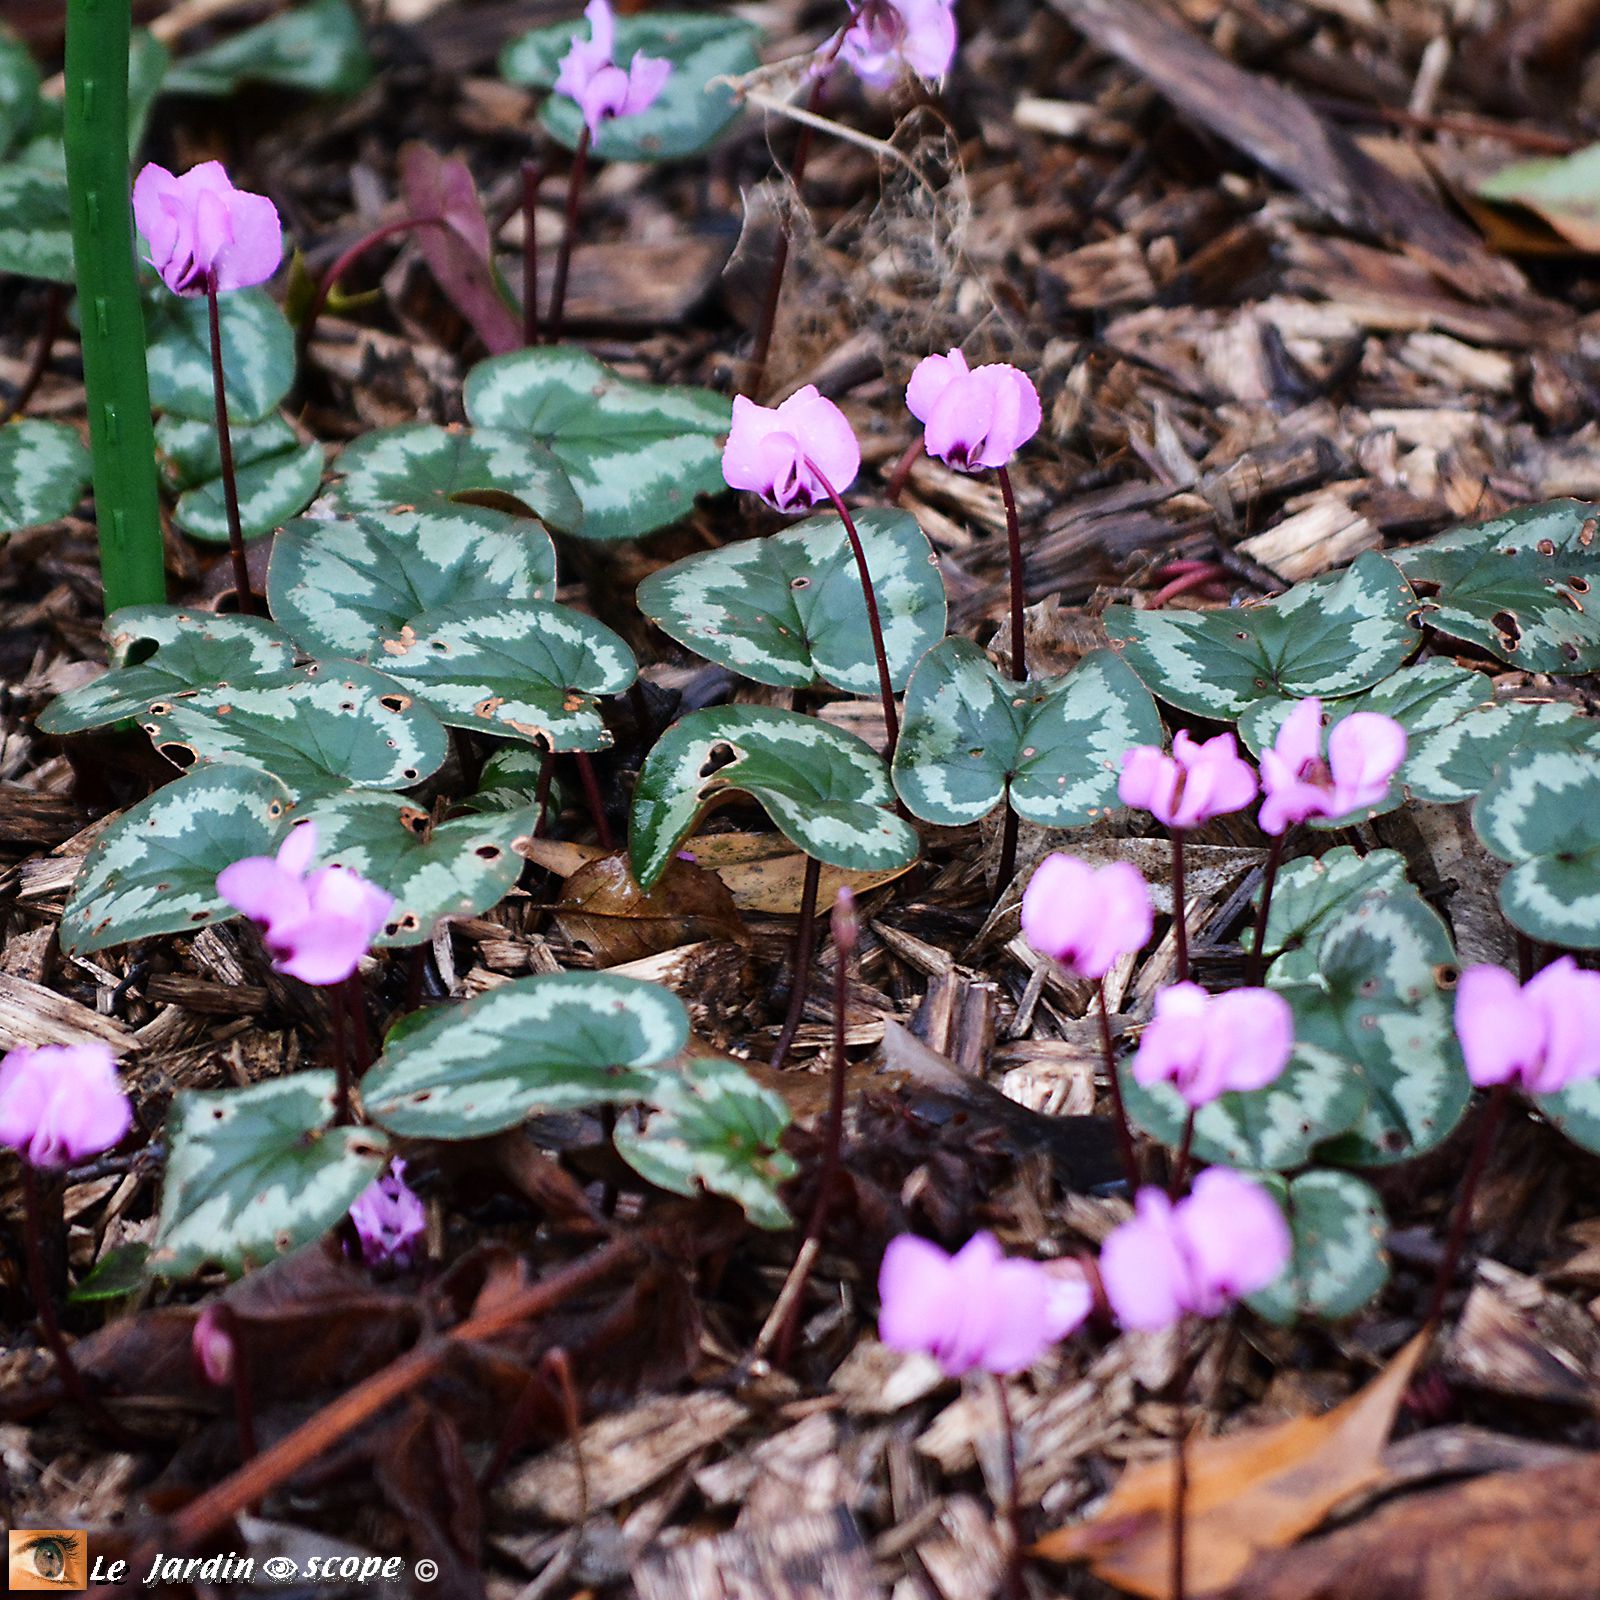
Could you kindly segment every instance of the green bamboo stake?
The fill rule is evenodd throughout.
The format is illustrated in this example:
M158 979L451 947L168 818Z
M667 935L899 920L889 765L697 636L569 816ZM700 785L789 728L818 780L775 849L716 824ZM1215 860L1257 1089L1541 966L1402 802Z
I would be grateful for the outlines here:
M68 0L64 136L105 607L107 614L130 604L160 603L165 599L165 580L142 310L138 292L129 178L128 99L131 0Z

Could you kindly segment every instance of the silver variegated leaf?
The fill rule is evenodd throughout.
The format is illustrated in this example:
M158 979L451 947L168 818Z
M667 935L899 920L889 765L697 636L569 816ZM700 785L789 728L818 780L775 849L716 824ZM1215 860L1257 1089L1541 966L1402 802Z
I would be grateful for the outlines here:
M212 687L177 700L156 702L147 709L143 724L158 752L176 765L249 767L275 774L298 801L355 788L402 789L428 778L444 761L449 736L434 714L396 681L350 662L331 662L227 687Z
M540 776L546 756L524 744L506 744L490 754L480 771L477 791L463 799L463 805L474 811L501 812L537 806ZM548 817L556 818L565 805L560 784L550 777L547 797Z
M1222 721L1237 718L1258 701L1318 695L1333 699L1369 688L1398 669L1420 640L1411 618L1416 598L1395 564L1375 552L1366 552L1347 570L1293 586L1285 595L1253 605L1192 612L1140 611L1114 606L1104 616L1112 642L1155 695L1183 709Z
M373 71L360 18L347 0L311 0L183 59L170 75L167 87L174 93L225 98L247 83L319 94L354 94L366 85Z
M624 691L637 677L637 664L624 641L602 623L569 607L532 600L442 608L423 616L393 639L383 640L380 658L386 671L421 697L445 723L483 732L515 736L555 750L597 750L612 743L595 696Z
M630 841L631 867L641 887L652 888L707 808L743 793L759 802L783 834L802 851L827 864L857 871L890 871L907 865L918 853L917 833L894 813L894 795L883 760L862 739L819 720L772 708L734 705L692 712L670 728L648 755L635 790Z
M1600 1079L1586 1079L1574 1083L1560 1093L1537 1097L1535 1102L1545 1117L1572 1141L1587 1150L1600 1154Z
M471 370L465 384L465 409L475 427L495 429L547 447L563 464L584 509L579 536L604 540L640 536L679 520L691 509L695 496L724 490L720 452L731 421L731 401L711 390L683 385L659 386L627 380L583 350L555 345L486 358Z
M986 815L1009 794L1019 816L1052 828L1081 825L1115 808L1122 755L1134 744L1160 744L1162 733L1158 709L1137 676L1111 651L1093 651L1067 676L1018 684L1002 677L979 646L960 636L948 638L925 655L912 678L906 699L905 724L894 762L894 784L910 810L923 820L948 827L971 823Z
M219 1092L183 1091L175 1098L167 1120L168 1156L156 1242L147 1263L151 1275L178 1279L213 1264L237 1275L318 1238L340 1222L354 1200L378 1175L391 1154L385 1137L370 1128L332 1127L336 1076L330 1071L315 1070Z
M555 591L556 559L551 537L536 520L469 506L450 506L434 510L361 514L326 520L304 517L288 525L274 542L267 580L268 602L276 620L310 651L363 660L425 614L458 605L549 599Z
M656 1091L665 1067L687 1044L690 1021L681 1001L660 986L603 973L573 972L516 980L460 1005L433 1012L394 1038L362 1083L362 1098L369 1119L406 1138L475 1139L516 1125L532 1114L649 1099Z
M231 424L256 424L275 410L294 382L296 353L293 332L277 304L261 288L238 289L220 297L219 316L228 414ZM178 296L161 287L146 301L147 362L152 405L168 414L203 421L214 417L215 406L208 308L205 296Z
M1292 1179L1285 1188L1279 1181L1270 1185L1286 1211L1294 1240L1291 1266L1273 1285L1247 1300L1252 1309L1270 1321L1286 1325L1305 1315L1333 1322L1354 1314L1370 1302L1388 1281L1389 1267L1384 1245L1389 1225L1380 1198L1370 1186L1349 1173L1315 1169Z
M1417 799L1448 804L1471 799L1487 787L1500 768L1522 752L1540 750L1600 751L1600 722L1567 703L1509 701L1478 708L1454 722L1428 733L1408 756L1404 774L1407 788Z
M66 517L76 510L90 481L91 467L89 452L76 430L62 423L23 418L0 427L0 537Z
M784 1098L758 1084L736 1061L716 1058L691 1061L681 1074L663 1074L656 1084L642 1127L625 1117L615 1128L614 1142L621 1157L647 1181L669 1192L692 1197L701 1188L736 1201L753 1223L763 1228L784 1229L793 1223L777 1189L797 1172L797 1162L780 1148L781 1137L791 1118Z
M1500 905L1508 920L1529 937L1560 947L1600 949L1600 752L1535 749L1515 752L1480 796L1472 811L1473 828L1486 848L1512 866L1500 885Z
M58 736L81 732L144 713L152 703L177 700L209 687L225 687L284 672L294 665L295 651L273 622L260 618L160 606L125 607L107 620L110 669L101 677L61 695L37 717L39 730Z
M1349 846L1338 846L1318 857L1301 858L1285 866L1278 875L1270 908L1265 952L1272 956L1292 947L1302 947L1313 952L1328 924L1370 893L1399 891L1406 886L1405 860L1397 851L1382 849L1363 854Z
M102 833L87 853L62 917L60 943L69 954L84 954L139 938L194 930L236 914L216 892L217 873L244 856L272 853L287 828L291 795L272 775L240 767L214 767L185 776L129 809Z
M507 429L482 426L471 429L412 424L366 433L347 446L336 464L342 477L335 490L335 502L343 511L443 511L457 505L474 504L507 516L535 517L555 531L574 532L585 519L585 509L563 465L543 443Z
M1600 511L1593 505L1573 500L1558 500L1516 510L1474 526L1452 529L1421 545L1396 553L1395 559L1423 596L1421 619L1440 633L1478 645L1500 659L1534 673L1580 673L1600 670L1600 626L1592 602L1594 589L1600 586Z
M809 519L781 533L696 554L649 576L636 591L640 610L670 636L697 653L760 683L806 688L820 681L859 694L877 694L879 681L858 570L841 521L832 513ZM907 512L878 509L856 513L855 521L874 586L892 687L902 690L918 660L944 637L948 608L937 556L914 518Z
M273 416L254 426L230 430L242 533L247 540L273 531L298 513L314 498L320 485L324 458L320 444L301 444L292 427L281 418ZM192 537L211 543L227 543L229 533L218 446L214 423L167 416L156 425L156 443L162 458L162 475L168 488L179 495L173 515L174 524Z
M41 279L67 285L75 282L69 191L64 172L13 162L0 167L0 274Z

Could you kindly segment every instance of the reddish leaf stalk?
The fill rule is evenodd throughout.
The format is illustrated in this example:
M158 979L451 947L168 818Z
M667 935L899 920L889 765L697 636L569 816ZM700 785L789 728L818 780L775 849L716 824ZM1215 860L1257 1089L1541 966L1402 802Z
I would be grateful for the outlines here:
M1020 826L1020 820L1010 796L1008 785L1005 811L1002 826L999 858L996 877L996 896L1003 894L1015 874Z
M1140 1186L1140 1174L1137 1154L1122 1095L1110 1025L1108 1005L1104 981L1103 977L1097 981L1098 1007L1103 1058L1116 1119L1118 1145L1125 1178L1131 1199Z
M1005 1477L1003 1487L1004 1503L1001 1509L1008 1531L1004 1587L1009 1600L1024 1600L1025 1592L1022 1577L1023 1540L1021 1515L1019 1457L1015 1424L1004 1377L996 1373L992 1379L1003 1439Z
M1177 982L1187 982L1189 977L1189 961L1187 932L1184 848L1184 829L1171 828L1172 855L1173 927L1175 946L1175 974Z
M615 850L615 844L602 799L594 766L590 754L580 751L573 754L600 847L607 855Z
M1180 1319L1175 1331L1177 1349L1175 1357L1176 1373L1174 1463L1174 1483L1169 1590L1170 1600L1186 1600L1186 1527L1188 1492L1187 1420L1184 1406L1188 1345L1186 1321Z
M523 249L523 337L525 346L532 347L539 344L537 216L538 191L543 175L543 164L529 158L521 163L521 202L524 238Z
M1245 985L1250 986L1260 985L1265 969L1264 954L1272 899L1288 836L1288 829L1273 839L1265 866L1261 900L1255 925L1253 946L1247 961L1245 971Z
M580 134L569 175L564 217L564 231L556 261L548 318L548 343L559 343L562 332L568 279L590 149L590 136L587 124Z
M329 992L332 1053L336 1074L336 1090L333 1122L335 1126L349 1126L353 1120L351 1101L352 1078L346 1033L344 996L340 987Z
M309 345L317 323L338 281L360 257L373 247L391 237L421 227L448 225L443 218L418 215L412 215L376 228L355 242L336 259L323 275L311 307L301 327L298 342L302 353Z
M821 865L817 858L807 857L793 958L790 994L786 1015L771 1061L772 1070L782 1069L802 1018L809 988L811 964L815 940L815 924Z
M1476 1190L1482 1178L1496 1136L1504 1118L1512 1086L1510 1080L1494 1085L1481 1116L1468 1166L1460 1188L1445 1252L1438 1269L1424 1319L1424 1328L1430 1330L1438 1326L1449 1289L1464 1246Z
M550 793L553 775L555 753L553 749L547 748L542 752L536 780L534 801L538 813L533 832L535 838L542 837L547 824Z
M215 274L210 273L206 283L212 364L216 428L235 592L239 612L244 615L264 614L252 591L246 562L236 483L235 467L226 405L225 380L221 339L219 296Z
M349 1012L352 1028L352 1071L354 1079L359 1079L371 1064L373 1058L365 1006L365 998L358 972L353 972L345 981L343 986L344 1000Z
M48 368L50 355L59 333L65 302L65 287L53 282L48 288L43 326L28 369L12 400L0 410L0 427L23 412L33 397Z
M1192 1106L1188 1111L1183 1132L1169 1183L1169 1197L1175 1201L1182 1192L1190 1164L1195 1131L1196 1111Z

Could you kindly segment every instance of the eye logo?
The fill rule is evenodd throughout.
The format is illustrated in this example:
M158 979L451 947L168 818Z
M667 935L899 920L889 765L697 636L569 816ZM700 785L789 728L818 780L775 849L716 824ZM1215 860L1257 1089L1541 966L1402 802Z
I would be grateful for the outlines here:
M281 1581L291 1579L297 1575L297 1564L291 1559L284 1556L277 1556L266 1559L263 1564L264 1572L271 1578Z
M22 1530L8 1531L8 1586L13 1591L82 1591L87 1588L88 1544L84 1530Z

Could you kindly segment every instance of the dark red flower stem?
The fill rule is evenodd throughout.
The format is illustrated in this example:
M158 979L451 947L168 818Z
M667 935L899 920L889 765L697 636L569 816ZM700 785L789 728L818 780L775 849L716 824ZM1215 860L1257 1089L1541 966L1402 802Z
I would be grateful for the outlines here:
M1184 830L1173 827L1170 831L1172 846L1173 929L1175 946L1175 976L1177 982L1187 982L1189 977L1189 960L1186 915L1185 867L1184 854Z
M538 192L543 175L543 165L529 158L521 163L521 205L523 221L523 336L525 346L532 347L539 343L537 214Z
M1169 1197L1174 1201L1181 1195L1190 1164L1194 1139L1196 1112L1192 1106L1188 1111L1183 1132L1169 1183Z
M1176 1370L1174 1404L1174 1486L1172 1510L1171 1555L1169 1586L1170 1600L1186 1600L1186 1528L1189 1482L1187 1444L1187 1419L1185 1401L1189 1339L1186 1319L1180 1319L1175 1329L1175 1366Z
M1252 986L1260 985L1265 969L1265 945L1274 890L1289 832L1287 828L1273 839L1265 866L1260 904L1255 924L1253 945L1245 966L1245 985Z
M534 838L542 837L547 826L550 795L554 769L555 753L553 748L546 748L542 753L536 779L534 803L538 810L533 833Z
M1140 1174L1137 1154L1121 1091L1114 1044L1112 1037L1104 978L1096 982L1102 1052L1104 1064L1116 1119L1118 1146L1130 1197L1137 1193L1140 1183Z
M359 1079L371 1064L373 1059L365 1005L365 997L358 971L354 971L344 982L343 991L352 1026L352 1069L354 1078Z
M920 431L913 439L897 462L887 482L885 498L891 506L898 505L916 461L926 453L925 436Z
M50 356L60 330L66 295L64 285L52 283L48 287L43 324L28 370L12 399L0 411L0 427L22 413L32 399L48 368Z
M1512 1084L1509 1080L1493 1086L1481 1116L1469 1162L1460 1187L1448 1241L1437 1272L1424 1319L1425 1331L1437 1327L1462 1252L1471 1218L1472 1204L1509 1101Z
M1010 583L1011 661L1011 677L1019 683L1027 680L1024 637L1025 621L1024 617L1025 603L1023 562L1018 511L1007 467L1003 465L995 469L1001 491L1006 516Z
M1023 1535L1021 1514L1019 1457L1015 1423L1004 1376L993 1374L992 1381L1002 1433L1004 1471L1002 1516L1006 1524L1008 1537L1003 1588L1009 1600L1024 1600L1025 1593L1022 1576Z
M357 260L378 244L394 236L422 227L447 225L441 217L412 215L378 227L357 240L338 257L323 275L310 309L301 326L298 343L302 352L309 346L316 326L339 280Z
M1019 818L1011 799L1008 789L1004 814L996 879L996 896L1003 894L1014 876L1019 837Z
M242 1338L240 1320L230 1306L218 1301L213 1309L221 1330L229 1340L232 1356L229 1386L233 1402L241 1463L247 1463L259 1453L254 1415L253 1390L250 1355Z
M225 380L221 336L219 296L215 274L209 273L206 279L216 424L221 472L237 607L242 615L265 614L252 591L248 574L238 501L234 460L226 404Z
M816 909L819 891L821 864L816 858L807 857L792 965L790 996L785 1018L771 1061L773 1071L783 1067L802 1018L809 987L811 966L815 940Z
M580 135L570 170L566 196L564 230L556 261L547 320L549 343L558 343L562 333L567 286L590 150L590 134L586 124Z
M899 722L883 638L880 616L872 580L858 531L843 500L814 461L807 457L804 463L822 486L843 524L853 552L862 589L876 661L887 736L885 759L892 763L899 739Z
M328 995L330 1012L331 1040L336 1076L336 1086L333 1122L335 1126L349 1126L353 1121L351 1098L352 1078L346 1032L344 995L341 986L332 989Z
M602 799L594 766L590 754L580 751L573 754L600 848L607 854L614 852L615 844Z
M1514 930L1519 983L1526 985L1535 974L1537 968L1536 953L1533 940L1527 935L1519 930Z

